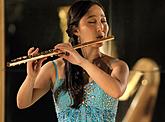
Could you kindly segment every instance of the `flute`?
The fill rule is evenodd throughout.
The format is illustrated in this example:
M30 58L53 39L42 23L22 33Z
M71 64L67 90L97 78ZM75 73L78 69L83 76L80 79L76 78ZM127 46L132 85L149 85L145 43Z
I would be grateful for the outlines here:
M48 57L52 57L60 54L62 54L58 52L60 51L53 49L51 49L47 51L42 51L42 52L35 54L37 55L31 56L33 55L24 56L14 59L9 62L7 62L7 67L9 67L19 65L25 63L29 61L32 61ZM87 42L73 46L74 49L77 49L89 46L95 44L104 42L114 40L114 36L110 36L108 37L103 39L91 41L89 42Z

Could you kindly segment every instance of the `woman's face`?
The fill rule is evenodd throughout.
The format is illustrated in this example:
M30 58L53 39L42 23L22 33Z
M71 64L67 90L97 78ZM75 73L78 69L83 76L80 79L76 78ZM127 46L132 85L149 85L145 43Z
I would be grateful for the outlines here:
M109 29L109 26L108 26L104 11L103 12L102 8L97 5L93 5L88 11L81 19L79 23L79 25L75 32L75 33L79 38L81 40L81 44L82 43L90 41L97 40L107 37Z

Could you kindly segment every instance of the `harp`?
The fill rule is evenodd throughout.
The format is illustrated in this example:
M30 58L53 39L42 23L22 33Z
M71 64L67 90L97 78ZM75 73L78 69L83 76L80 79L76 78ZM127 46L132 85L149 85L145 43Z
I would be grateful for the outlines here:
M157 97L158 89L159 89L160 77L160 73L159 68L155 61L151 60L153 59L145 58L140 58L135 64L130 72L128 84L128 86L124 94L118 99L121 101L125 101L131 98L132 96L132 99L126 111L126 113L122 119L122 122L151 122L154 109Z

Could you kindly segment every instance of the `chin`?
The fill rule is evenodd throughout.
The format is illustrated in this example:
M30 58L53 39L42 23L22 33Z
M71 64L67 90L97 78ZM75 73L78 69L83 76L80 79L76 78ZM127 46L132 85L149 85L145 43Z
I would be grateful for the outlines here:
M94 44L93 47L99 47L103 46L103 43L96 43L98 44Z

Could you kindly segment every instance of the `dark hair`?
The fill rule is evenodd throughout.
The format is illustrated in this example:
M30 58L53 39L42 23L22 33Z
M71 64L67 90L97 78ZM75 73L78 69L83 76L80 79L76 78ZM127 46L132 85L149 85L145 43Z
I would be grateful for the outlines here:
M88 78L89 78L86 72L80 67L76 65L74 65L65 60L65 80L62 86L64 87L61 89L68 91L71 98L73 98L73 104L70 106L77 109L82 102L83 101L84 87L85 84L88 83ZM79 0L81 1L76 1L70 8L68 12L67 23L67 29L66 31L69 37L70 37L69 41L71 42L72 46L77 45L78 43L78 37L73 33L76 26L77 28L81 19L87 12L90 8L91 6L95 5L95 4L99 6L103 9L102 5L99 3L95 1L87 0ZM76 50L80 53L79 54L83 56L80 48L79 50Z
M90 0L79 0L81 1L77 1L74 3L73 4L70 8L68 12L67 21L67 29L66 31L68 35L70 38L74 38L75 36L73 32L74 32L75 27L78 27L79 22L81 19L87 12L91 6L96 5L100 6L103 10L104 10L103 6L101 4L95 0L96 1L92 0L94 1Z

